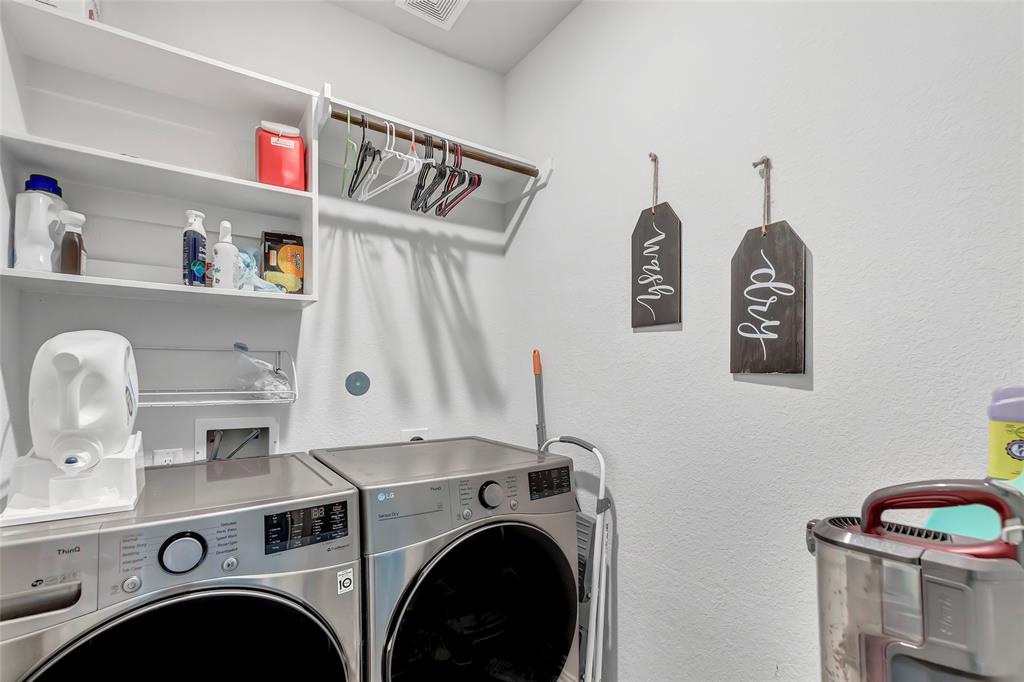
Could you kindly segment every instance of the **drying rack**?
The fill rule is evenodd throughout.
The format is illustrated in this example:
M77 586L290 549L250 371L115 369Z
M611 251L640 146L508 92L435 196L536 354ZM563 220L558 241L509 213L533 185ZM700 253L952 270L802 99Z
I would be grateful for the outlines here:
M138 395L140 408L167 407L197 407L247 405L293 404L298 400L298 390L296 366L293 356L287 350L248 350L248 355L267 362L288 378L289 390L256 390L242 387L238 361L238 351L229 348L149 347L137 345L134 349L141 382L153 380L160 388L148 388L141 384ZM197 375L209 380L212 385L207 387L179 386L174 384L192 379ZM183 365L191 371L182 370Z

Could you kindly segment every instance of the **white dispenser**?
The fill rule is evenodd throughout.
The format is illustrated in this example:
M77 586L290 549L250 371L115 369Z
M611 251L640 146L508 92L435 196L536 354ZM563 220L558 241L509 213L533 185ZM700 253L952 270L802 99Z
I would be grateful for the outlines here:
M61 334L45 342L36 354L29 383L29 414L34 453L17 459L12 472L10 501L0 518L0 526L132 509L144 482L141 433L132 433L138 408L138 378L132 347L125 337L106 331L86 330Z
M224 219L220 223L220 233L219 240L213 247L213 288L236 289L240 278L238 258L239 250L233 243L231 231L231 223Z
M51 272L60 272L59 253L60 242L63 235L58 215L68 207L62 196L62 191L56 179L44 175L32 174L25 184L25 191L16 195L15 208L14 253L14 268Z

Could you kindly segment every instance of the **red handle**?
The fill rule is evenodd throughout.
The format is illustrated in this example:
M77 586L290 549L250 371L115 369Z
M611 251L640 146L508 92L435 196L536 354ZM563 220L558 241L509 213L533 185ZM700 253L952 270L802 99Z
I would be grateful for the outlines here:
M928 481L895 486L878 490L865 500L862 512L862 531L868 534L891 537L900 541L954 553L966 554L980 558L1017 558L1017 547L1001 540L958 545L934 542L906 536L886 533L882 520L883 513L888 510L899 509L928 509L952 507L973 504L985 505L997 512L1004 523L1016 515L1006 499L996 492L989 482L977 480L950 480L946 481Z

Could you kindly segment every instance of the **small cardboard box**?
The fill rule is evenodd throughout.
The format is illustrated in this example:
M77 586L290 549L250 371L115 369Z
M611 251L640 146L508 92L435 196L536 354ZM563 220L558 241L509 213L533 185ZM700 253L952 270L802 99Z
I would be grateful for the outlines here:
M283 288L287 293L298 294L303 293L304 262L304 250L302 237L290 234L273 232L262 232L263 246L262 271L261 276L265 280Z

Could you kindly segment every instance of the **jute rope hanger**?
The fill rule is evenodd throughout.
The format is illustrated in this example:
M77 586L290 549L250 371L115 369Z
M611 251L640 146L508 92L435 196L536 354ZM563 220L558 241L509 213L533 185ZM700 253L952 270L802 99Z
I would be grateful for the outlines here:
M771 223L770 192L770 179L772 164L770 158L766 156L762 156L759 160L755 161L752 165L755 169L759 169L759 173L764 180L763 222L761 232L763 237L767 237L767 226Z
M659 160L657 154L650 152L649 157L654 164L653 183L653 199L650 213L655 214L655 208L658 202L658 192L659 170Z

